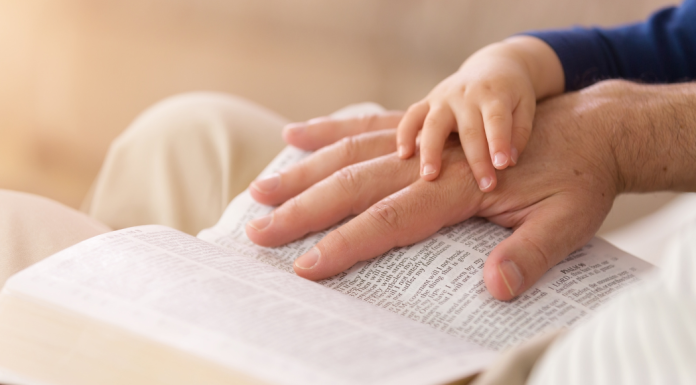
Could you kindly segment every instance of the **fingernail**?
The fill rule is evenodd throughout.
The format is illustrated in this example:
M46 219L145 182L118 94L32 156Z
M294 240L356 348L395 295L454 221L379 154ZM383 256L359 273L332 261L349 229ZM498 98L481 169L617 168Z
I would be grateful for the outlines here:
M306 127L308 123L302 122L299 122L295 123L291 123L285 126L283 130L285 133L298 134L302 132Z
M402 145L401 144L398 148L398 156L403 159L406 153L406 147Z
M254 181L251 185L254 189L262 193L269 193L277 189L280 184L280 176L277 172L267 177Z
M306 122L307 125L316 124L323 122L327 120L327 117L317 117L311 119Z
M496 168L505 166L507 162L507 157L504 153L500 152L497 152L494 156L493 163Z
M301 256L295 260L294 264L299 268L304 269L310 269L314 267L318 262L321 255L320 251L314 246L310 251Z
M489 177L484 177L480 180L480 184L479 185L481 190L485 190L489 188L491 185L493 180Z
M251 226L251 227L258 231L261 231L265 229L271 224L273 217L273 213L272 213L268 215L260 218L255 219L247 223Z
M423 168L422 175L424 176L433 174L436 172L436 168L433 165L429 164L425 164Z
M524 278L516 264L512 261L508 260L504 260L498 265L498 269L506 285L512 296L517 295L519 290L522 286L524 282Z
M517 149L513 147L511 150L511 160L513 164L513 165L518 163L517 162L519 154Z

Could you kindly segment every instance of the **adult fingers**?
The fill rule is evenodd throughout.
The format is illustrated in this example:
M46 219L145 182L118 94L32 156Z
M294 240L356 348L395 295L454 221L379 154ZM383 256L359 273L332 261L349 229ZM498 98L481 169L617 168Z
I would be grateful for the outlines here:
M403 118L400 122L397 129L397 142L398 154L403 159L407 159L415 153L416 147L416 139L419 131L422 127L430 108L429 104L425 101L421 101L410 106Z
M473 215L480 203L481 195L474 183L461 183L468 177L469 169L463 158L456 162L447 162L439 179L432 182L418 180L411 185L378 202L343 226L327 234L315 247L295 261L294 268L297 274L308 279L317 280L332 276L347 269L357 262L378 256L394 247L412 244L428 237L444 226L457 223Z
M554 196L529 208L529 212L520 227L516 229L512 235L503 241L492 250L485 264L484 277L488 290L498 300L510 300L531 287L542 275L572 252L588 242L601 223L589 212L580 213L574 207L590 207L579 204L561 196Z
M339 170L347 166L382 156L394 152L396 147L395 142L395 129L387 129L354 136L348 136L329 146L322 148L302 161L284 170L253 182L249 190L252 196L257 202L269 205L277 205L293 197Z
M511 162L511 134L513 122L512 108L500 99L496 98L485 102L481 104L481 109L489 152L490 160L495 168L501 170L506 168Z
M272 214L249 222L246 228L247 235L254 242L263 246L278 246L299 238L311 232L322 230L335 224L348 216L360 213L379 200L407 186L418 178L416 159L404 161L392 154L343 168L277 208Z
M495 172L490 159L481 113L477 107L463 104L463 107L453 110L456 116L462 146L468 162L475 179L479 185L480 190L486 192L492 191L495 187L497 182Z
M340 119L329 117L322 117L313 119L306 122L291 123L284 127L283 132L283 137L286 142L292 145L305 150L314 150L333 143L345 137L355 135L366 132L390 128L396 128L399 124L404 112L398 111L388 111L383 113L364 115L352 118L346 118Z
M510 154L511 165L517 164L519 156L524 150L530 137L536 108L536 100L533 98L522 98L516 107L512 114L511 150Z
M455 126L455 120L452 112L448 106L433 106L430 110L424 122L420 142L421 175L424 180L432 180L436 179L440 172L441 168L442 153L445 142Z

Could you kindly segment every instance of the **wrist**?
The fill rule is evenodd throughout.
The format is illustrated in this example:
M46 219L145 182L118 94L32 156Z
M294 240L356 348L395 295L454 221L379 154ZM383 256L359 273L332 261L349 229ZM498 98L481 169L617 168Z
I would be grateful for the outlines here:
M643 192L669 190L680 191L696 191L696 83L687 83L667 85L645 85L622 81L606 81L580 91L593 99L593 109L602 109L598 116L604 121L596 124L604 131L616 169L617 192Z
M545 42L535 37L529 36L514 36L503 41L502 44L524 65L535 90L536 99L539 100L549 97L564 93L565 83L564 72L560 61L554 50Z

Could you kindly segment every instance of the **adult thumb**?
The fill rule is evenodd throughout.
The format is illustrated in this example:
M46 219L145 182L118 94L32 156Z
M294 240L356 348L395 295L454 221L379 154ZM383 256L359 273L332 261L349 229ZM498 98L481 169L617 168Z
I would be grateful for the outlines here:
M484 278L488 291L498 300L510 300L534 285L546 272L574 251L586 244L593 236L606 214L596 210L581 210L582 205L569 203L568 200L551 198L536 205L524 219L522 225L514 231L512 235L496 246L491 252L484 266Z

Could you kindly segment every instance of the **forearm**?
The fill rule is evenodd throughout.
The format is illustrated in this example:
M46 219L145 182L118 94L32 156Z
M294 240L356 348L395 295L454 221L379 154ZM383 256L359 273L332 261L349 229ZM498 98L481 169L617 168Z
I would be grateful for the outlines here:
M607 106L604 117L613 154L616 164L618 184L618 192L642 192L666 190L683 191L696 191L696 83L686 83L670 85L643 85L621 81L612 81L589 88L587 92L602 91L612 99L597 98L600 105L605 100L613 100Z

